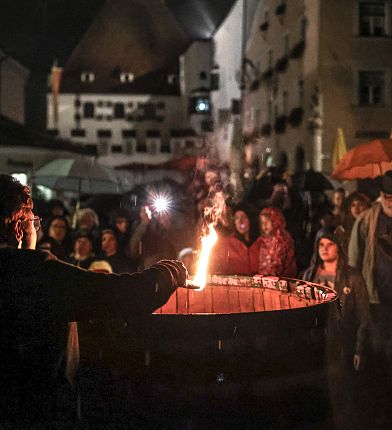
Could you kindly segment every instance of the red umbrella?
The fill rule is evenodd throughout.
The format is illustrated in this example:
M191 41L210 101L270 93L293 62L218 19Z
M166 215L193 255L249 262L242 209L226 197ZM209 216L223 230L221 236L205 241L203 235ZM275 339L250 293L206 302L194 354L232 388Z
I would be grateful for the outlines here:
M336 179L341 180L347 180L373 178L382 175L387 171L392 169L392 139L378 139L367 143L359 145L346 153L334 170L331 176Z

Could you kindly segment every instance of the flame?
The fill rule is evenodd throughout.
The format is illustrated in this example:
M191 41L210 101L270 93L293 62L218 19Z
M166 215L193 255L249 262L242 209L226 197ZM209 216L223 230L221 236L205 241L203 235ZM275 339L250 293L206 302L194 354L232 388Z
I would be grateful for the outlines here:
M207 278L207 272L208 264L210 253L213 247L218 240L218 236L216 232L212 223L208 225L209 234L201 239L202 247L200 257L197 265L197 269L194 278L191 282L194 286L199 286L198 292L204 289L206 284Z

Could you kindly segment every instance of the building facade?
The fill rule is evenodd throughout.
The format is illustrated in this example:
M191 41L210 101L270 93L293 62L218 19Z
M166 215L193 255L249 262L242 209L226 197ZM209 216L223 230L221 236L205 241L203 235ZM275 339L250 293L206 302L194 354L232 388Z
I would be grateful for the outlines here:
M295 155L299 147L304 150L308 166L328 172L331 168L330 156L338 127L342 127L349 147L373 138L388 137L391 129L392 108L391 101L392 40L391 35L391 17L392 5L390 0L354 0L340 1L305 0L294 2L282 0L264 0L259 3L254 19L252 32L246 47L244 76L245 86L243 101L244 105L243 132L259 135L262 139L261 157L267 160L268 154L278 156L282 151L288 155L290 167L294 169Z

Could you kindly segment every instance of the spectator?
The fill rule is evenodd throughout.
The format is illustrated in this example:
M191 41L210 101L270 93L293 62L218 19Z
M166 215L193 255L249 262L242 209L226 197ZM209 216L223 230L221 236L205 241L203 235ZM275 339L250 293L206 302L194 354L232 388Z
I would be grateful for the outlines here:
M113 215L111 220L110 225L114 232L118 241L119 248L124 254L131 235L131 221L128 212L120 209L116 211Z
M223 274L252 274L257 272L257 249L255 246L255 230L249 207L243 205L239 205L233 209L234 217L234 233L229 236L221 236L218 241L213 250L211 261L209 269L210 273Z
M349 195L345 201L343 221L342 225L344 229L347 236L347 241L349 240L352 228L356 219L366 210L370 208L371 204L369 198L365 195L357 191L354 191Z
M178 256L178 260L182 262L187 269L189 274L194 274L195 272L195 261L194 257L195 251L191 248L184 248L179 252Z
M384 420L383 425L389 420L389 424L392 419L388 398L392 390L390 373L392 362L391 358L392 332L392 254L390 246L392 230L392 169L383 176L381 181L380 202L375 203L372 207L361 214L356 220L352 228L349 246L349 263L360 271L364 277L369 297L372 324L371 325L370 339L372 350L371 364L369 366L374 382L374 389L369 396L376 409L373 413L380 417L380 421Z
M93 240L94 249L96 254L98 254L100 250L100 244L101 234L99 218L97 214L93 209L89 208L83 208L78 211L76 217L76 230L86 230L91 236Z
M54 216L49 222L47 227L47 231L44 235L40 240L38 244L38 249L49 251L62 261L69 262L70 258L69 256L71 247L70 246L70 239L69 226L68 222L66 218L62 216Z
M127 254L132 260L137 262L139 268L145 268L162 259L171 258L176 258L176 252L171 240L166 231L157 220L152 217L152 213L148 206L144 206L140 208L139 215L140 219L132 233L132 235L128 244Z
M356 391L354 369L359 371L364 355L370 316L368 299L366 287L360 272L347 264L347 258L341 242L335 232L334 227L320 229L316 237L314 252L311 265L303 276L304 280L322 284L334 289L338 294L339 300L330 311L327 327L327 351L330 398L332 404L335 422L338 429L357 428L360 423L357 419L359 402Z
M136 268L132 265L130 260L126 256L119 248L117 239L114 230L106 229L102 231L101 243L104 259L110 264L113 269L113 273L127 273L135 271Z
M294 246L294 242L292 238L285 228L285 220L282 212L277 208L273 207L263 208L259 215L260 227L261 235L255 243L258 255L258 274L291 277L296 277L296 266Z
M88 232L84 230L80 230L74 237L73 251L70 256L70 260L71 264L72 264L85 269L88 269L91 263L95 260L95 256L92 239Z
M332 197L332 201L333 207L332 212L334 216L334 220L333 225L337 226L342 225L344 216L345 198L345 190L342 188L338 188L334 190Z
M116 275L93 273L59 261L51 253L35 250L37 230L40 226L40 219L34 215L30 190L8 175L0 175L0 282L2 286L0 293L0 329L2 336L0 347L2 362L0 369L0 389L1 427L18 428L44 428L55 419L58 424L59 418L54 409L54 404L63 380L60 376L61 362L69 322L99 318L106 319L115 317L135 320L163 305L178 286L186 282L186 270L181 263L168 261L157 264L143 273ZM72 381L72 375L66 374L67 378ZM77 341L72 344L77 348ZM21 249L23 243L26 249Z

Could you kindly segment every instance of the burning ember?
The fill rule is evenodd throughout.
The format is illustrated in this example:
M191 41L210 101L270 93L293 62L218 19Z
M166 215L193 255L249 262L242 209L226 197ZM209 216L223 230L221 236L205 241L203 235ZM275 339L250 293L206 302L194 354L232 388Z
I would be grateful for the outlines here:
M191 286L198 287L198 291L203 290L206 284L207 276L207 272L208 264L210 253L218 238L218 236L214 228L213 224L208 224L209 234L201 239L202 245L199 261L198 261L196 273L193 280L188 282L188 285Z

